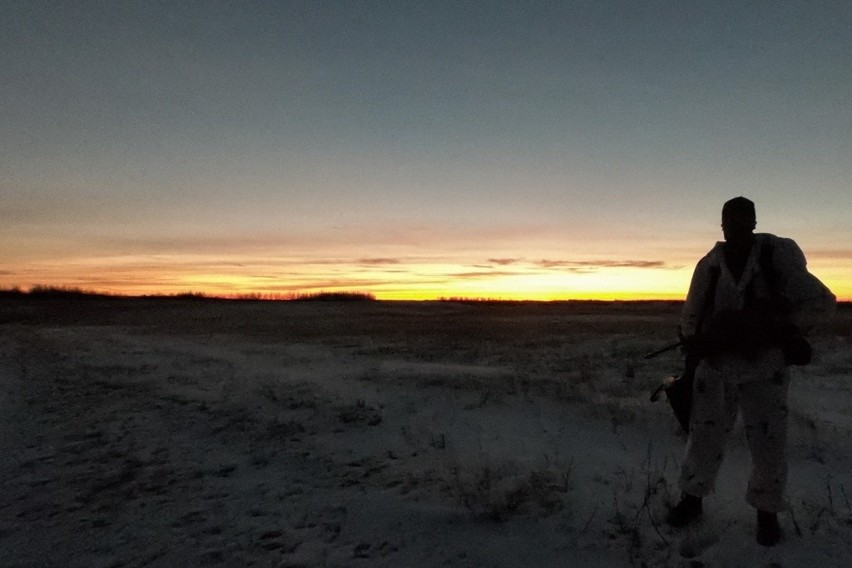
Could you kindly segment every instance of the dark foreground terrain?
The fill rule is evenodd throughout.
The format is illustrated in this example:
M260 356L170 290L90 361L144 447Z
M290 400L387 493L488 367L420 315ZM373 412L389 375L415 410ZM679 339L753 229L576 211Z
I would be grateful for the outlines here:
M818 360L797 372L791 391L790 511L782 517L786 540L771 551L754 544L752 511L742 502L749 460L740 431L732 438L718 488L701 526L689 531L674 531L659 522L678 493L674 483L684 441L665 403L650 404L648 392L682 364L676 351L645 362L641 354L676 339L678 303L229 302L196 299L32 298L0 297L0 566L691 566L847 566L852 560L852 437L852 325L847 307L815 340Z

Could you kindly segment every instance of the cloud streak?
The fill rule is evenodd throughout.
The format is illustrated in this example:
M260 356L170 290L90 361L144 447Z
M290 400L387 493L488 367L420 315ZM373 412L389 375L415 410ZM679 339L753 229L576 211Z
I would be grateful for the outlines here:
M609 259L589 260L545 259L530 261L521 258L499 258L488 258L486 265L476 265L477 268L486 268L514 266L526 266L549 270L566 270L571 272L586 273L606 269L624 268L641 269L677 270L684 268L679 265L670 265L661 260L645 260L625 259L613 260Z
M677 266L669 266L664 261L656 260L596 260L586 261L556 260L542 259L534 263L536 266L547 269L555 269L566 270L579 273L592 272L604 269L623 268L648 269L677 270L683 267Z
M489 258L487 262L501 266L506 266L514 264L521 262L522 259L514 258Z
M484 279L497 277L520 276L528 275L531 273L527 271L472 271L470 272L451 273L446 276L451 278L470 279Z
M379 257L377 258L362 258L357 260L356 263L361 265L372 266L395 265L402 263L402 260L398 258L387 258Z

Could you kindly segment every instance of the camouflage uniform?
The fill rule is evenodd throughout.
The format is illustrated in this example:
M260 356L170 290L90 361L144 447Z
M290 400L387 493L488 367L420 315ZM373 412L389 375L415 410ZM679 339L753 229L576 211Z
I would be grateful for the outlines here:
M723 459L724 445L736 419L738 411L742 411L744 427L752 459L752 470L745 500L756 508L772 513L784 509L787 472L786 449L788 407L786 402L789 376L783 353L777 345L755 341L758 347L747 353L722 353L702 360L695 373L690 431L679 483L680 489L687 494L703 497L713 492L717 473ZM713 304L713 314L740 312L755 298L769 298L771 281L761 266L761 249L769 244L776 290L790 308L788 321L804 332L833 311L836 299L827 288L807 271L805 258L795 241L768 234L755 234L754 244L741 278L737 281L726 266L723 242L718 243L696 266L682 315L681 332L687 338L696 336L710 282L716 282ZM709 276L716 270L719 278Z

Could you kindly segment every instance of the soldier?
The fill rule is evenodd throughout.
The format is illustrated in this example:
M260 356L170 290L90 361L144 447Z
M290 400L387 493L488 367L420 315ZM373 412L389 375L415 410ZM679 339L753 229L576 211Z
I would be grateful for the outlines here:
M719 242L696 266L682 314L681 333L687 350L699 354L700 362L695 372L689 433L679 483L682 494L680 502L670 510L666 521L674 527L683 526L699 518L702 512L702 498L712 493L727 438L740 410L752 459L752 469L745 500L757 510L757 541L764 546L773 546L782 538L777 513L785 508L786 463L788 364L806 364L810 355L809 346L803 336L814 324L831 314L835 306L835 296L807 270L805 257L795 241L769 234L755 234L756 218L754 203L741 196L725 202L722 212L722 226L725 242Z

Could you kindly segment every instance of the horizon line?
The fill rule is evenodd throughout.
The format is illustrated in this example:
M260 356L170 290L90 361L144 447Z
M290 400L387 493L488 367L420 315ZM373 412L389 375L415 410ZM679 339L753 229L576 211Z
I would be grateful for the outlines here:
M380 302L511 303L681 303L685 302L685 297L638 296L612 297L585 297L545 298L526 297L515 298L503 297L454 295L416 298L412 297L378 297L375 293L359 291L326 291L282 294L278 293L255 293L219 294L199 291L163 292L148 294L138 294L102 291L66 286L41 286L37 285L25 290L18 287L0 288L0 297L64 298L113 299L182 299L224 301L292 302L309 301ZM852 303L851 298L837 298L837 304Z

